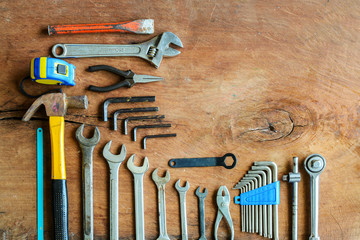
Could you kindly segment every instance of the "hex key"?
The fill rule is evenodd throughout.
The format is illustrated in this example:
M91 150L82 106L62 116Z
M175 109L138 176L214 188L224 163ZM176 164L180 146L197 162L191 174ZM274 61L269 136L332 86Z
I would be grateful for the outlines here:
M157 107L148 107L144 108L130 108L120 109L116 110L113 114L113 130L117 130L117 118L119 114L123 113L127 113L144 112L150 112L157 111L160 109Z
M152 135L148 135L143 138L142 143L142 148L145 149L146 149L146 140L152 138L162 138L171 137L175 137L178 135L175 133L170 133L172 134L168 134Z
M171 127L171 124L158 124L154 125L142 125L136 126L134 127L132 132L133 134L133 141L136 141L136 133L137 129L155 128L164 128Z
M136 116L125 118L123 121L123 132L126 136L127 134L127 125L129 121L142 120L149 120L160 119L164 119L165 117L165 115L152 115L150 116Z

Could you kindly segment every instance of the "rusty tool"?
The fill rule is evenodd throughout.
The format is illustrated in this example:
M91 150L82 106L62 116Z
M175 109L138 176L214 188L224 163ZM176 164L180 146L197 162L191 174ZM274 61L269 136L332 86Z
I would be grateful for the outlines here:
M154 34L154 19L139 19L139 20L119 22L113 23L88 24L82 24L60 25L48 25L48 35L65 34L89 33L124 33L147 34Z
M143 120L157 120L164 119L165 117L165 115L151 115L149 116L136 116L125 118L123 121L123 132L126 136L127 134L127 128L128 122L132 121Z
M166 134L152 135L148 135L144 137L142 141L142 145L143 149L146 149L146 140L152 138L163 138L172 137L176 137L177 135L176 133L172 133L170 134Z
M149 107L145 108L130 108L120 109L116 110L113 114L113 130L117 130L117 118L119 114L123 113L127 113L144 112L148 112L157 111L160 109L157 107Z
M51 176L52 182L53 208L54 228L55 232L54 237L56 239L69 239L68 228L68 210L67 191L64 146L64 124L65 126L64 118L67 108L73 108L86 109L88 104L87 96L67 96L63 93L51 93L49 94L43 95L33 102L31 106L22 118L23 121L29 121L30 119L41 105L45 106L46 113L49 118L51 149Z
M158 128L166 128L171 127L171 124L156 124L154 125L142 125L136 126L134 127L132 132L133 134L133 141L136 141L136 135L137 129L141 129Z
M109 104L112 103L126 103L133 102L131 103L138 102L154 102L155 100L155 96L144 96L140 97L115 97L106 99L103 103L103 121L107 121L108 120L107 115L107 109Z
M158 68L164 56L165 57L173 57L179 55L181 52L169 46L172 44L179 47L183 47L181 40L173 33L169 32L165 32L145 42L137 44L121 45L99 44L57 44L53 46L52 50L52 54L57 58L72 58L95 57L112 57L116 56L125 57L138 57L143 59L151 63L154 67Z

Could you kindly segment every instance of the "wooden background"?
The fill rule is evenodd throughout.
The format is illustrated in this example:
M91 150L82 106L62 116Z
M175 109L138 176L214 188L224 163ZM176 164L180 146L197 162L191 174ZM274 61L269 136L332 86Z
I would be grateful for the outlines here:
M360 84L360 1L346 1L315 0L297 1L254 1L248 0L226 1L117 1L113 0L75 1L66 0L42 1L0 1L0 121L0 239L36 239L36 128L43 127L45 134L45 238L52 239L52 227L48 119L43 108L27 124L20 119L33 101L19 93L19 81L29 73L29 62L33 57L48 56L53 45L57 43L94 43L125 44L145 41L153 36L125 34L94 34L55 36L47 36L47 25L54 24L97 23L149 18L155 19L155 35L165 31L172 31L182 40L184 47L178 57L164 59L158 70L139 58L104 58L68 59L76 68L76 87L63 87L68 95L87 95L90 103L87 110L69 110L66 118L65 143L69 201L69 225L71 239L82 239L81 180L81 153L74 133L81 123L86 123L85 136L91 137L93 126L98 126L101 132L101 140L94 152L94 215L96 239L109 239L108 200L108 166L102 155L102 149L109 140L113 140L112 149L115 154L124 143L129 155L135 153L138 164L146 155L150 161L150 168L144 178L146 239L156 239L158 235L157 191L150 174L157 167L161 175L168 169L172 179L166 186L168 235L173 239L180 239L180 220L178 195L174 185L177 179L188 180L191 186L187 194L188 230L190 239L199 238L197 197L193 193L198 186L207 187L209 193L206 199L206 237L213 239L213 228L217 210L215 196L221 184L231 189L255 161L271 160L278 164L280 178L291 170L293 156L299 156L302 179L299 185L299 239L308 239L310 232L310 200L309 176L302 167L304 159L312 153L322 154L327 160L327 167L320 177L320 217L319 230L321 239L360 239L360 233L360 146L359 116ZM110 123L101 121L100 105L107 97L156 95L156 102L145 104L112 104L108 111L113 112L116 108L155 106L160 107L159 114L166 114L166 121L174 124L171 129L140 131L139 136L164 132L177 132L177 138L149 140L147 150L142 150L139 142L132 142L129 137L109 129ZM136 85L130 89L121 89L108 93L95 93L84 90L91 84L104 86L117 82L118 78L110 73L88 73L84 69L95 64L107 64L125 70L130 69L137 73L165 77L163 82ZM132 175L123 163L119 172L119 234L122 239L134 239L134 204ZM232 171L221 168L183 169L169 169L167 161L175 157L195 157L220 156L231 151L238 157L238 164ZM289 239L291 230L291 187L282 181L279 214L280 239ZM235 229L235 239L262 239L258 235L240 232L240 207L232 203L230 207ZM31 92L40 92L50 87L30 83L26 85ZM220 226L219 239L229 239L229 230L223 222ZM238 190L230 190L231 197L238 195Z

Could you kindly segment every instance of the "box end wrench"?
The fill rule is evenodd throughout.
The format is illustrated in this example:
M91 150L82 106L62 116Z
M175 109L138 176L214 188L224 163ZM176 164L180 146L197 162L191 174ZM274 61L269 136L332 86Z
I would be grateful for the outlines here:
M95 147L98 143L100 139L100 133L99 128L95 127L94 133L92 138L88 139L83 136L84 124L83 124L76 130L76 138L81 148L82 154L82 186L83 192L82 196L83 204L83 223L84 239L87 240L93 239L94 232L93 211L93 151Z
M149 169L149 162L147 157L144 158L143 165L139 167L134 165L134 162L135 154L134 154L128 159L127 164L128 169L132 172L134 179L134 183L135 205L135 209L136 239L139 240L145 240L144 210L143 187L143 176L145 172Z
M319 216L319 176L323 171L324 170L326 165L326 161L324 157L318 154L312 154L305 159L304 165L305 169L310 176L310 181L311 181L310 185L311 193L311 235L308 240L320 240L320 237L318 232Z
M180 200L181 221L182 239L182 240L186 240L188 239L187 232L187 224L186 205L186 193L188 190L190 186L188 181L186 181L186 183L184 187L181 187L180 184L180 179L176 182L175 187L179 194Z
M119 239L118 234L119 229L118 218L118 175L119 177L118 171L121 164L125 159L126 155L126 148L123 143L120 154L115 155L110 152L110 148L112 141L109 141L105 146L103 150L103 156L107 161L109 165L110 171L110 223L110 239Z
M205 201L204 201L208 193L206 188L205 187L203 192L200 192L200 185L196 190L196 192L195 193L199 200L199 220L200 236L199 240L205 240L207 239L205 235Z
M160 234L157 240L170 240L170 239L167 234L166 223L166 213L165 192L165 184L169 182L170 180L170 174L167 170L165 176L166 177L159 177L157 173L158 173L158 169L155 169L152 174L152 178L156 185L158 190L158 201L159 221L159 228Z

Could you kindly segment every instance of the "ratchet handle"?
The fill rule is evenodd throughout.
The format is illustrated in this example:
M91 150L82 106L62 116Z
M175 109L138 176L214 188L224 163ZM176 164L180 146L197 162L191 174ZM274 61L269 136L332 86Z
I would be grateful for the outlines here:
M67 189L66 180L64 179L53 179L52 181L52 185L53 193L52 191L53 203L53 208L54 230L54 239L57 240L67 240L69 239L68 230L68 208Z

